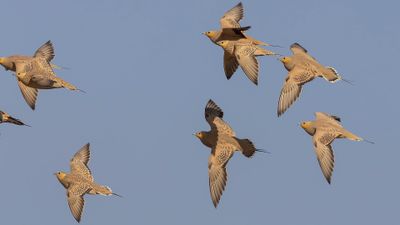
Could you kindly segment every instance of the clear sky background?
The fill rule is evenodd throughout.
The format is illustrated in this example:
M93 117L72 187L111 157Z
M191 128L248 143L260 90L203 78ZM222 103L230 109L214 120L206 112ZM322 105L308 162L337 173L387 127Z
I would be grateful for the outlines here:
M52 40L57 54L53 62L71 69L56 71L59 76L85 90L87 94L65 90L40 91L36 111L31 111L20 94L15 79L10 73L0 69L0 108L31 125L31 128L2 124L0 130L1 224L33 225L40 224L76 224L68 208L64 189L53 174L59 170L69 171L69 160L78 149L90 141L92 154L89 165L97 182L108 186L125 198L87 195L82 224L194 224L283 224L315 225L346 224L399 224L400 191L398 132L400 108L398 102L400 32L398 28L400 4L395 1L284 1L244 1L245 17L241 24L253 26L247 34L269 43L281 45L286 48L268 48L282 54L290 54L289 45L297 41L323 64L333 66L347 79L354 81L354 86L341 82L331 84L320 78L306 85L300 99L279 119L276 115L277 102L286 73L282 64L273 57L260 57L259 87L254 86L239 69L228 82L222 68L222 50L200 33L218 27L220 17L239 1L128 1L30 1L2 0L0 11L0 55L25 54L30 55L47 40ZM273 154L258 154L250 160L237 153L228 164L228 183L218 208L214 209L209 195L207 162L210 151L191 134L196 131L210 129L204 118L204 106L211 97L225 112L225 119L235 130L239 137L248 137L260 148L268 150ZM375 141L375 145L344 140L334 141L336 163L331 186L326 183L317 162L310 136L299 127L300 121L314 119L314 111L327 112L341 117L345 127L359 136Z

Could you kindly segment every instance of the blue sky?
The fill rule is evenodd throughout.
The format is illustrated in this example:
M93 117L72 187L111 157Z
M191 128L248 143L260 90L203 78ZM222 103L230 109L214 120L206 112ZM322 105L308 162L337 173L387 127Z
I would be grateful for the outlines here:
M341 82L332 85L320 78L306 85L300 99L279 119L276 115L277 102L286 71L279 61L272 57L260 57L259 87L254 86L239 69L230 81L226 81L222 65L222 50L210 42L201 32L218 28L218 22L223 13L235 5L237 1L62 1L27 1L3 0L0 15L2 34L0 38L0 55L31 54L47 40L52 40L56 53L54 63L71 69L56 71L59 76L85 90L87 94L62 90L40 91L36 111L31 111L22 98L14 77L1 69L0 108L29 124L32 128L1 124L0 129L0 169L2 198L0 202L1 224L76 224L66 203L65 191L52 173L61 170L69 170L69 160L77 150L87 142L91 143L92 156L89 165L97 182L109 186L124 197L87 196L82 224L288 224L398 224L400 182L398 177L400 152L397 144L400 108L397 104L399 78L397 64L400 37L398 3L394 1L243 1L246 15L241 25L251 25L250 35L264 41L286 47L271 49L281 54L290 54L288 46L297 41L323 64L335 67L345 78L354 81L354 86ZM204 118L204 106L211 97L225 112L225 119L235 130L239 137L248 137L260 148L268 150L273 154L258 154L251 160L237 153L228 164L228 183L218 208L214 208L209 197L207 163L209 152L191 133L210 129ZM298 125L300 121L313 119L315 111L327 112L341 117L346 128L362 137L375 141L376 145L340 140L333 143L336 162L331 185L326 184L313 151L311 139Z

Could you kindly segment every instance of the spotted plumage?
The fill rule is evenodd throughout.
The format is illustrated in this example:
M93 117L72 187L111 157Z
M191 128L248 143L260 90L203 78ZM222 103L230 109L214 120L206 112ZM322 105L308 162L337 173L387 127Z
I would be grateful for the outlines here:
M221 41L244 41L249 42L256 45L261 45L270 46L267 43L257 40L250 36L245 33L245 31L249 30L250 26L241 27L239 21L243 18L244 14L243 3L239 3L228 11L221 17L220 22L220 30L212 30L202 33L205 35L215 44ZM233 74L236 70L239 64L235 59L235 56L224 51L224 71L227 79L230 79Z
M90 159L90 147L89 142L79 150L70 161L70 173L60 171L55 174L60 183L67 189L67 199L69 207L73 216L77 222L80 222L84 206L84 194L90 194L94 195L98 194L103 195L120 195L113 193L109 187L100 185L95 182L91 172L87 165Z
M322 77L328 81L332 83L342 79L335 69L331 67L326 67L321 64L313 57L309 55L307 50L298 43L293 43L290 48L293 54L292 56L287 56L280 59L284 66L288 70L288 74L283 85L279 99L277 112L278 116L281 116L297 99L300 95L303 85L313 80L317 77Z
M35 54L32 56L15 55L7 57L0 57L0 64L7 70L15 72L19 88L25 100L33 111L35 108L38 92L39 89L67 88L71 90L78 90L75 86L65 81L59 77L58 78L52 69L58 67L50 62L55 57L54 48L51 42L49 41L36 50Z
M316 119L313 121L305 121L301 123L301 127L310 135L313 136L313 144L316 155L322 172L328 183L331 183L331 177L333 172L334 166L334 155L333 150L331 145L333 141L337 138L346 138L350 140L357 141L361 141L365 139L363 139L345 129L340 123L340 118L324 113L320 112L316 112L315 115Z
M264 49L259 46L247 41L221 41L216 43L224 49L224 65L225 71L229 71L226 74L229 80L233 74L236 70L239 65L248 78L256 85L258 84L258 80L259 64L256 58L257 56L274 55L276 54L271 51Z
M217 207L227 182L227 177L226 166L229 160L233 155L235 151L240 151L247 157L252 157L257 150L249 139L241 139L237 138L235 133L231 127L223 120L223 110L211 100L209 100L205 109L205 118L211 127L211 131L202 131L195 134L197 138L199 138L202 143L212 149L208 161L209 185L211 198L214 206Z

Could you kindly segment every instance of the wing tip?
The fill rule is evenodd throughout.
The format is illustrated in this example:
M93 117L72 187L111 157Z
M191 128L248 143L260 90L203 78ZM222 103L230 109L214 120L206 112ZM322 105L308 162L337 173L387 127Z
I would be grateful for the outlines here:
M224 114L221 108L211 99L209 99L209 101L207 103L205 111L206 117L210 116L209 115L209 114L213 114L221 118L223 118L223 114Z
M299 48L305 52L306 54L308 52L307 49L306 49L301 45L297 42L293 43L290 47L291 48Z

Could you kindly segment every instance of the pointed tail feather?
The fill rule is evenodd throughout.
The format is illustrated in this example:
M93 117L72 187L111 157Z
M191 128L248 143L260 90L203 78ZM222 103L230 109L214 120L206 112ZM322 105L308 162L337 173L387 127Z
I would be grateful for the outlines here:
M75 86L71 84L70 83L65 81L61 79L59 79L60 82L62 87L64 88L68 88L67 89L75 91L76 90L80 91L84 93L87 93L83 90L79 89Z
M106 186L96 185L94 188L96 194L104 195L108 196L106 195L112 195L113 193L110 187Z
M360 137L359 137L356 135L348 131L346 131L343 135L344 137L354 141L362 141L364 140Z
M273 52L262 48L260 47L259 46L255 52L256 57L257 56L271 55L275 55L277 54Z
M328 69L326 74L323 75L324 78L328 81L332 83L334 83L340 80L342 80L347 83L351 85L354 85L352 81L345 79L339 74L335 68L331 67L325 67Z

